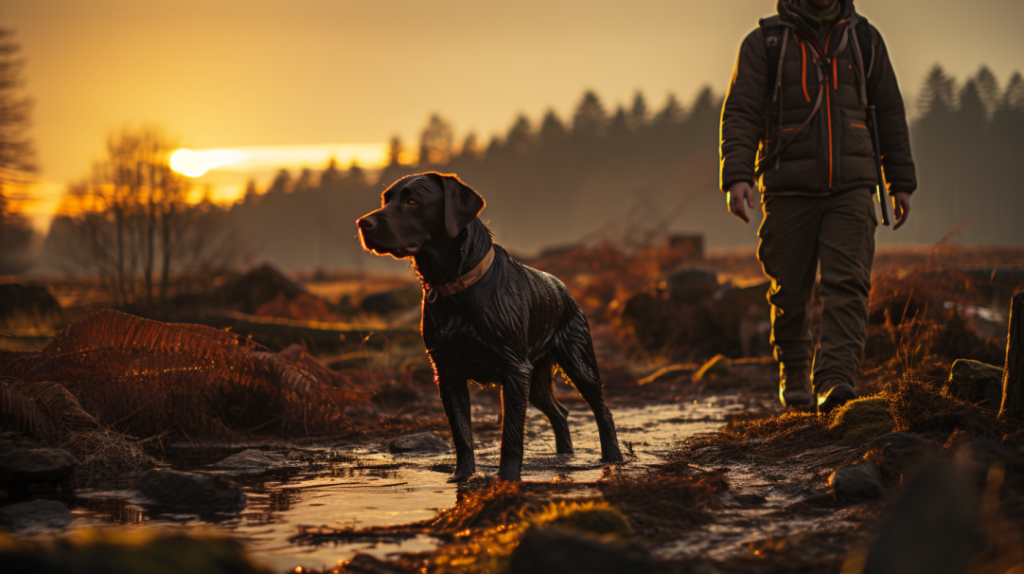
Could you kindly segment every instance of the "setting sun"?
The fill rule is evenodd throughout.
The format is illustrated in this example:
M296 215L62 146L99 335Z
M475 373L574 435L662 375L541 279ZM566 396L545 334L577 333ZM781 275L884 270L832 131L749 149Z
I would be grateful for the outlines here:
M321 168L333 159L343 166L355 163L365 168L375 169L384 166L387 160L387 143L350 143L346 144L295 145L289 146L250 146L231 149L210 149L204 150L178 149L170 156L170 165L173 170L189 177L198 178L213 170L237 172L249 172L269 169L310 167Z
M220 149L195 151L183 148L175 151L170 157L170 165L173 170L181 174L194 178L202 176L211 169L236 163L243 159L243 154L236 150Z

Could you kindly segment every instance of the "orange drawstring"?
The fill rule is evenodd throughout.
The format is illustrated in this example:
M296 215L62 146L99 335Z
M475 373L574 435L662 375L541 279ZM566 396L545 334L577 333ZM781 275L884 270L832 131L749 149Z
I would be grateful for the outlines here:
M810 99L807 87L806 77L807 71L806 44L802 40L800 43L802 55L802 85L804 94L807 102L810 103Z

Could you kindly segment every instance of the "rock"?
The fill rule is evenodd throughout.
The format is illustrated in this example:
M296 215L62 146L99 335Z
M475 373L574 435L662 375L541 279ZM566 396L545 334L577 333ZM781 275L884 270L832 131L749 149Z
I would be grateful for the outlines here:
M231 307L246 313L253 313L262 305L273 300L282 292L287 299L293 299L301 294L308 294L304 287L293 281L283 273L270 265L265 264L252 270L242 277L214 289L210 296L213 303L217 303Z
M893 432L878 438L871 444L882 448L882 455L885 466L900 472L912 465L922 457L936 453L941 449L941 445L936 442L914 434L899 432Z
M421 287L410 287L399 289L388 290L367 295L360 303L360 308L365 312L385 315L419 305L423 296Z
M31 285L27 286L16 283L0 284L0 330L9 333L32 335L47 334L52 335L61 322L61 307L56 298L43 287Z
M51 500L33 500L31 501L0 507L0 525L14 531L36 530L43 529L60 529L64 528L74 521L75 517L65 505L59 502Z
M643 550L612 543L606 543L584 536L565 532L551 528L530 528L510 556L510 574L594 574L630 572L653 572L656 567L655 561Z
M714 295L717 305L718 321L724 334L730 339L730 343L740 349L743 357L765 356L771 354L772 350L769 338L771 328L770 317L770 306L766 298L770 285L770 281L745 287L738 287L730 283L724 284Z
M977 484L985 484L989 473L995 463L1001 461L1003 465L1003 488L1012 490L1019 493L1024 492L1024 460L1004 445L991 439L983 438L973 438L957 450L956 459L964 467L974 475Z
M284 454L253 449L248 449L230 456L209 466L210 469L244 473L258 473L289 465L289 461Z
M943 388L951 395L971 403L976 403L991 409L999 409L1002 398L1002 390L1003 368L968 359L958 359L953 363L950 373L950 377Z
M875 438L891 433L896 427L895 420L889 412L889 406L887 400L881 396L873 396L850 401L835 410L831 417L827 429L837 442L847 446L860 446Z
M877 538L870 546L864 563L863 574L959 574L967 571L968 559L976 553L975 522L978 515L978 491L959 469L944 461L934 461L926 466L907 484L904 493L882 525Z
M882 483L880 470L872 461L862 460L856 463L839 468L829 476L828 483L832 488L836 500L841 502L856 503L879 498L882 494Z
M149 471L141 479L138 485L138 490L156 506L179 510L238 512L245 507L246 498L240 486L220 476L178 471L167 469Z
M450 448L449 442L436 434L431 432L425 432L400 436L394 439L387 445L391 453L428 453L447 452Z
M0 485L21 487L37 483L49 483L60 482L69 478L79 462L66 450L45 448L23 450L15 447L6 449L0 456Z
M611 534L623 539L632 538L635 534L627 519L617 509L609 507L584 510L578 510L560 517L548 523L548 527L553 527L600 535Z
M666 278L667 288L671 298L677 301L696 301L713 295L719 288L716 272L710 270L697 268L684 268L673 273Z
M39 544L20 544L15 548L0 552L0 572L7 574L50 573L73 574L164 574L177 573L200 574L267 574L272 571L261 566L247 552L241 542L206 533L191 538L183 534L155 535L151 532L137 536L91 534L77 537L73 543Z

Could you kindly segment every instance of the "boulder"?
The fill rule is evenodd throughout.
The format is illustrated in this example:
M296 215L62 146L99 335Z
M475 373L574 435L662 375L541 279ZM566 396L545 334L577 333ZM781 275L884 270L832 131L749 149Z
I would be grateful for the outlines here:
M988 475L995 463L1001 462L1003 469L1003 488L1019 493L1024 493L1024 459L1004 445L991 439L983 438L973 438L957 450L956 458L975 478L977 484L986 484Z
M267 263L250 271L245 275L235 280L218 287L211 293L212 302L252 314L261 306L273 300L281 293L288 300L294 299L301 294L308 294L305 288L293 281L282 272Z
M711 296L717 291L719 286L716 272L710 270L697 268L684 268L673 273L666 278L668 294L673 300L684 302L693 302Z
M37 483L55 483L68 479L79 462L67 450L49 448L27 449L7 446L0 452L0 485L4 486L23 487Z
M209 465L209 469L219 470L243 474L248 473L258 473L290 465L287 457L282 453L265 451L254 449L248 449L229 456L216 463Z
M883 523L876 539L869 547L862 573L867 574L958 574L967 571L967 564L971 556L977 553L976 522L978 514L978 492L961 470L945 461L935 460L924 467L907 484L903 494Z
M0 331L24 335L52 334L62 321L62 309L56 298L43 287L34 285L24 285L17 283L0 284Z
M390 452L395 453L432 453L447 452L451 445L448 441L434 433L430 432L423 432L400 436L389 442L388 447Z
M944 387L951 395L971 403L975 403L990 409L999 409L1002 397L1002 390L1003 368L968 359L957 359L952 366L949 378Z
M862 460L856 463L839 468L828 477L828 484L833 488L833 494L837 501L848 503L857 503L879 498L882 494L882 480L879 468L872 462L868 460Z
M61 529L66 527L74 521L75 517L65 505L59 502L51 500L33 500L31 501L0 507L0 525L12 531L18 531L48 529Z
M936 453L942 448L939 443L914 434L899 432L894 432L885 435L873 441L872 445L882 448L883 465L899 472L903 472L907 468L911 466L923 457Z
M174 510L193 511L205 511L240 512L245 506L246 498L240 486L220 476L178 471L166 469L148 471L139 481L138 490L155 506Z
M654 572L657 564L647 552L637 548L604 542L585 536L566 532L552 528L530 528L510 557L509 571L513 574L594 574L630 572Z

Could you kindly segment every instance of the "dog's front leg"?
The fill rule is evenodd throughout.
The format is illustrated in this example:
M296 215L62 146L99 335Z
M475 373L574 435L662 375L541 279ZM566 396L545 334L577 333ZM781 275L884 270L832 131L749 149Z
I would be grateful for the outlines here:
M502 382L502 437L498 478L508 481L519 481L524 453L524 443L525 419L528 401L531 372L531 368L528 364L518 368L510 369Z
M467 379L464 375L453 372L438 371L437 375L439 390L445 412L451 428L456 454L456 470L448 482L466 482L475 472L475 460L472 439L470 400Z

